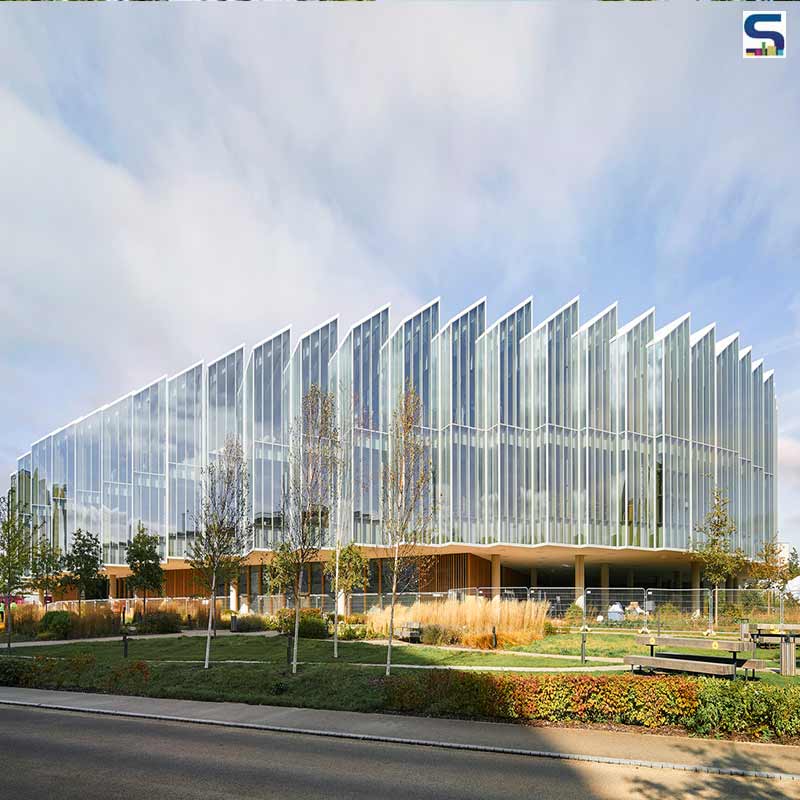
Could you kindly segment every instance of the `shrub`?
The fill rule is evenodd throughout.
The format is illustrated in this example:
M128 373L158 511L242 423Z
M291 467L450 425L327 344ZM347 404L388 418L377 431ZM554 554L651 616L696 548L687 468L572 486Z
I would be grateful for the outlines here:
M365 639L367 631L366 626L362 624L340 623L339 628L339 640L348 641Z
M328 625L322 617L320 609L301 609L299 623L299 638L328 638ZM293 634L295 613L294 609L285 608L279 610L277 614L279 629L280 633Z
M543 633L545 637L558 634L558 628L549 620L545 620L543 627Z
M39 622L38 628L39 630L38 637L44 639L64 639L69 638L71 627L71 614L67 611L48 611L43 616Z
M247 632L268 630L266 617L255 614L244 614L237 617L237 630L240 632Z
M689 725L698 707L699 684L695 679L678 677L650 678L628 675L599 676L583 675L555 675L523 676L510 674L468 673L432 671L428 674L395 676L386 681L387 707L391 710L486 718L619 723L655 727L667 725Z
M150 678L150 671L147 662L139 660L132 662L126 662L114 668L107 679L107 689L112 692L136 693L142 691Z
M14 658L5 657L0 659L0 685L5 686L22 686L26 685L25 677L30 671L30 662Z
M363 613L352 613L344 618L346 623L353 625L366 625L368 621L367 615Z
M433 624L423 626L421 636L422 643L430 645L449 645L458 644L461 640L461 635L459 631L439 625Z
M181 617L177 612L171 611L159 611L148 612L143 620L137 625L137 633L156 634L179 633L181 630Z

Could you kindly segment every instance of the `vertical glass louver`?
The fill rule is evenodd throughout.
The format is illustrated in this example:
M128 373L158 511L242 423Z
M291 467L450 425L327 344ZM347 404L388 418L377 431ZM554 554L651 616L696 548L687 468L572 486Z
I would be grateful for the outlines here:
M222 450L229 438L236 438L243 446L244 398L244 344L210 364L207 370L207 456L209 460L215 458Z
M479 508L485 466L481 432L478 427L477 397L481 388L477 380L476 357L476 342L485 331L486 302L484 298L466 309L447 323L432 340L432 347L438 351L438 413L439 427L438 454L439 495L438 534L441 542L478 542L480 518Z
M574 397L573 410L573 427L577 429L579 436L577 450L579 475L578 488L579 544L617 545L617 530L614 518L616 483L617 440L612 412L612 399L611 340L617 332L617 304L615 303L580 327L571 340L572 377Z
M389 309L388 304L352 326L346 337L331 358L329 368L330 388L336 397L339 426L343 449L339 521L341 540L345 543L353 540L369 544L380 544L381 486L382 465L387 443L387 434L382 428L380 380L381 368L381 350L389 335Z
M715 479L716 412L716 359L715 326L712 324L691 336L691 477L691 520L690 535L694 540L696 527L703 524L707 513L711 509Z
M733 542L753 558L776 530L776 408L774 375L739 344L738 333L718 341L713 324L691 334L688 314L656 332L654 309L618 329L616 303L581 326L577 298L534 328L530 298L487 327L485 298L460 313L439 329L439 299L415 311L390 333L388 305L354 324L339 347L337 317L304 334L293 348L288 327L253 348L246 362L244 345L205 367L201 362L169 379L161 379L42 438L19 460L13 478L16 496L33 529L68 550L76 527L99 534L107 564L125 564L127 546L139 521L160 537L162 556L185 557L198 511L202 469L232 435L241 440L250 473L254 547L269 548L279 540L290 428L312 383L334 394L348 455L338 522L343 541L380 545L380 485L392 412L406 387L412 385L421 399L421 426L435 469L429 502L435 506L437 543L688 548L709 509L715 485L728 497L737 529Z
M483 446L477 451L478 471L473 489L480 501L478 536L469 541L484 544L499 541L527 544L531 541L530 398L529 342L532 325L532 298L528 298L497 321L478 338L476 343L478 425L481 429L479 436Z
M167 378L163 378L133 394L132 456L133 460L133 522L131 528L134 532L140 521L150 534L158 536L161 555L166 558L167 520L167 451Z
M102 445L103 499L102 512L103 558L107 564L126 564L127 545L133 534L133 462L132 454L133 397L129 395L102 410Z
M729 511L736 519L736 512L740 505L740 466L739 462L743 429L742 424L741 406L739 344L738 333L727 337L716 344L716 405L717 409L716 444L716 474L715 483L722 491L729 502ZM734 534L734 545L739 541L739 536ZM698 518L695 524L702 525L704 520Z
M653 341L648 345L649 377L651 388L650 418L654 441L654 505L650 523L650 547L686 549L690 544L691 530L689 465L691 432L690 411L690 316L687 314L656 332Z
M255 548L269 548L279 540L281 528L281 493L288 467L288 450L287 427L283 412L283 375L290 358L290 328L285 328L255 347L248 361L246 376L246 436L251 479L250 493Z
M655 309L652 308L621 328L609 343L612 368L612 412L614 428L617 432L617 474L615 498L615 515L619 546L647 547L649 543L648 531L653 499L653 441L649 418L650 383L648 379L647 345L652 341L655 330Z
M187 548L193 542L199 515L204 447L203 436L204 419L203 408L203 396L204 374L203 363L200 362L168 380L168 526L168 554L172 557L183 557L187 555Z
M533 497L533 543L581 544L578 514L578 433L574 425L571 361L571 338L579 326L579 298L575 299L534 328L531 334L532 455Z

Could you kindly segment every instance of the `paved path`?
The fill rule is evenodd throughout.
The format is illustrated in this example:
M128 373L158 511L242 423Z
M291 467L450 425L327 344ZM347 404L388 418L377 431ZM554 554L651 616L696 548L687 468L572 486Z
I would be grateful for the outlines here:
M15 649L42 646L65 645L81 644L103 642L121 642L121 634L112 636L46 641L48 640L21 642L12 642L11 647ZM188 629L179 633L163 634L133 634L129 636L129 640L142 639L165 639L185 637L204 637L208 634L206 630ZM244 632L232 634L229 629L217 630L217 637L232 636L262 636L267 637L280 635L275 631L262 631ZM5 643L0 643L0 648L8 647Z
M741 781L713 771L738 770L800 776L800 747L698 739L575 728L553 728L392 715L105 695L0 687L0 717L6 730L13 731L14 747L4 749L4 757L13 752L21 761L38 758L44 775L87 759L93 769L120 761L141 771L140 756L147 756L148 772L160 738L166 736L187 755L208 739L218 744L220 768L235 754L226 752L226 743L262 741L261 757L244 770L249 775L259 764L267 768L275 751L339 752L355 772L398 780L380 759L407 763L406 776L396 786L408 786L408 779L420 781L420 790L436 785L445 773L456 779L463 768L465 782L457 784L461 797L481 796L477 789L489 792L484 797L502 796L495 789L503 788L506 799L526 794L516 789L516 777L532 778L551 770L553 778L566 781L564 792L547 793L537 783L538 796L572 797L570 783L581 771L596 770L597 781L577 782L585 797L668 797L667 788L677 796L718 797L727 786L728 797L800 797L800 781L754 778ZM494 789L470 769L461 757L464 749L487 751L469 754L472 759L489 755L496 759L479 760L499 784ZM520 762L520 753L546 753L566 766L555 769L549 757ZM442 765L430 775L415 770L426 768L428 756L416 751L434 751L433 763ZM208 729L194 723L168 734L157 726L178 723L204 722ZM50 722L35 723L46 715L53 715L58 736L50 742ZM11 768L5 771L5 776L36 775L37 770ZM95 716L82 716L78 726L63 713L94 711ZM300 769L312 774L315 761L298 756ZM144 738L133 744L123 737L130 730L141 731ZM332 792L331 796L370 796L365 785L351 794ZM30 754L24 752L27 724L33 725ZM56 706L58 714L13 704ZM617 783L607 785L606 769L624 766L612 772ZM176 775L169 783L180 783L182 773L176 763ZM347 741L325 744L318 740L341 738ZM149 723L150 717L168 718L157 725ZM59 759L46 757L51 750L62 753ZM710 787L718 787L719 794L703 793ZM434 796L413 790L409 796ZM632 761L663 765L646 767ZM409 747L412 741L429 747ZM701 770L690 778L686 770ZM117 730L123 738L114 742ZM18 796L33 796L21 790Z

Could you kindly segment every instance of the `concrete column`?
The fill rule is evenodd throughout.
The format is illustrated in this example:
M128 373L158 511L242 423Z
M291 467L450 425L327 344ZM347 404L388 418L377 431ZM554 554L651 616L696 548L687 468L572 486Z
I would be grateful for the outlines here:
M238 581L231 581L230 585L229 596L229 600L230 610L234 612L238 612Z
M575 598L575 603L583 609L585 606L585 555L575 555L574 560L574 576Z
M702 607L701 577L701 564L697 561L693 561L691 564L691 580L693 612L701 613Z
M337 594L336 599L336 604L337 612L340 617L344 617L347 616L347 608L346 597L344 592L340 590Z
M536 567L532 567L530 570L530 587L535 589L538 585L538 571Z
M116 598L116 576L110 575L108 577L108 595L110 601Z
M500 595L501 577L500 555L491 555L491 577L492 597L496 597Z
M609 573L610 569L608 564L602 564L600 572L601 598L601 614L606 615L608 610L609 592Z

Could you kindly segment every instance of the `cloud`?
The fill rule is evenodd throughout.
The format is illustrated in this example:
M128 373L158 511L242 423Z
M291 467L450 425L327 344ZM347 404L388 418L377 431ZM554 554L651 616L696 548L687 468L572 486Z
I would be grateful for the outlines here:
M2 393L1 469L45 432L155 377L262 337L290 322L296 334L340 310L345 324L389 300L395 322L415 305L442 293L446 314L487 293L491 318L533 292L538 320L580 290L586 315L619 296L624 319L658 302L661 323L691 300L695 318L741 326L746 342L792 342L796 336L781 287L795 280L800 174L791 131L800 128L796 66L746 64L739 52L741 14L660 7L646 18L598 7L506 6L381 7L345 20L287 13L288 9L266 4L250 10L250 17L175 13L156 21L102 12L78 23L40 18L10 20L0 33L0 119L14 121L0 130L0 237L5 275L0 296L0 372L12 388ZM753 274L753 256L770 265L770 283ZM762 119L771 112L778 119L765 143ZM780 394L782 421L795 413ZM780 391L795 389L779 370ZM753 300L770 289L772 305Z

